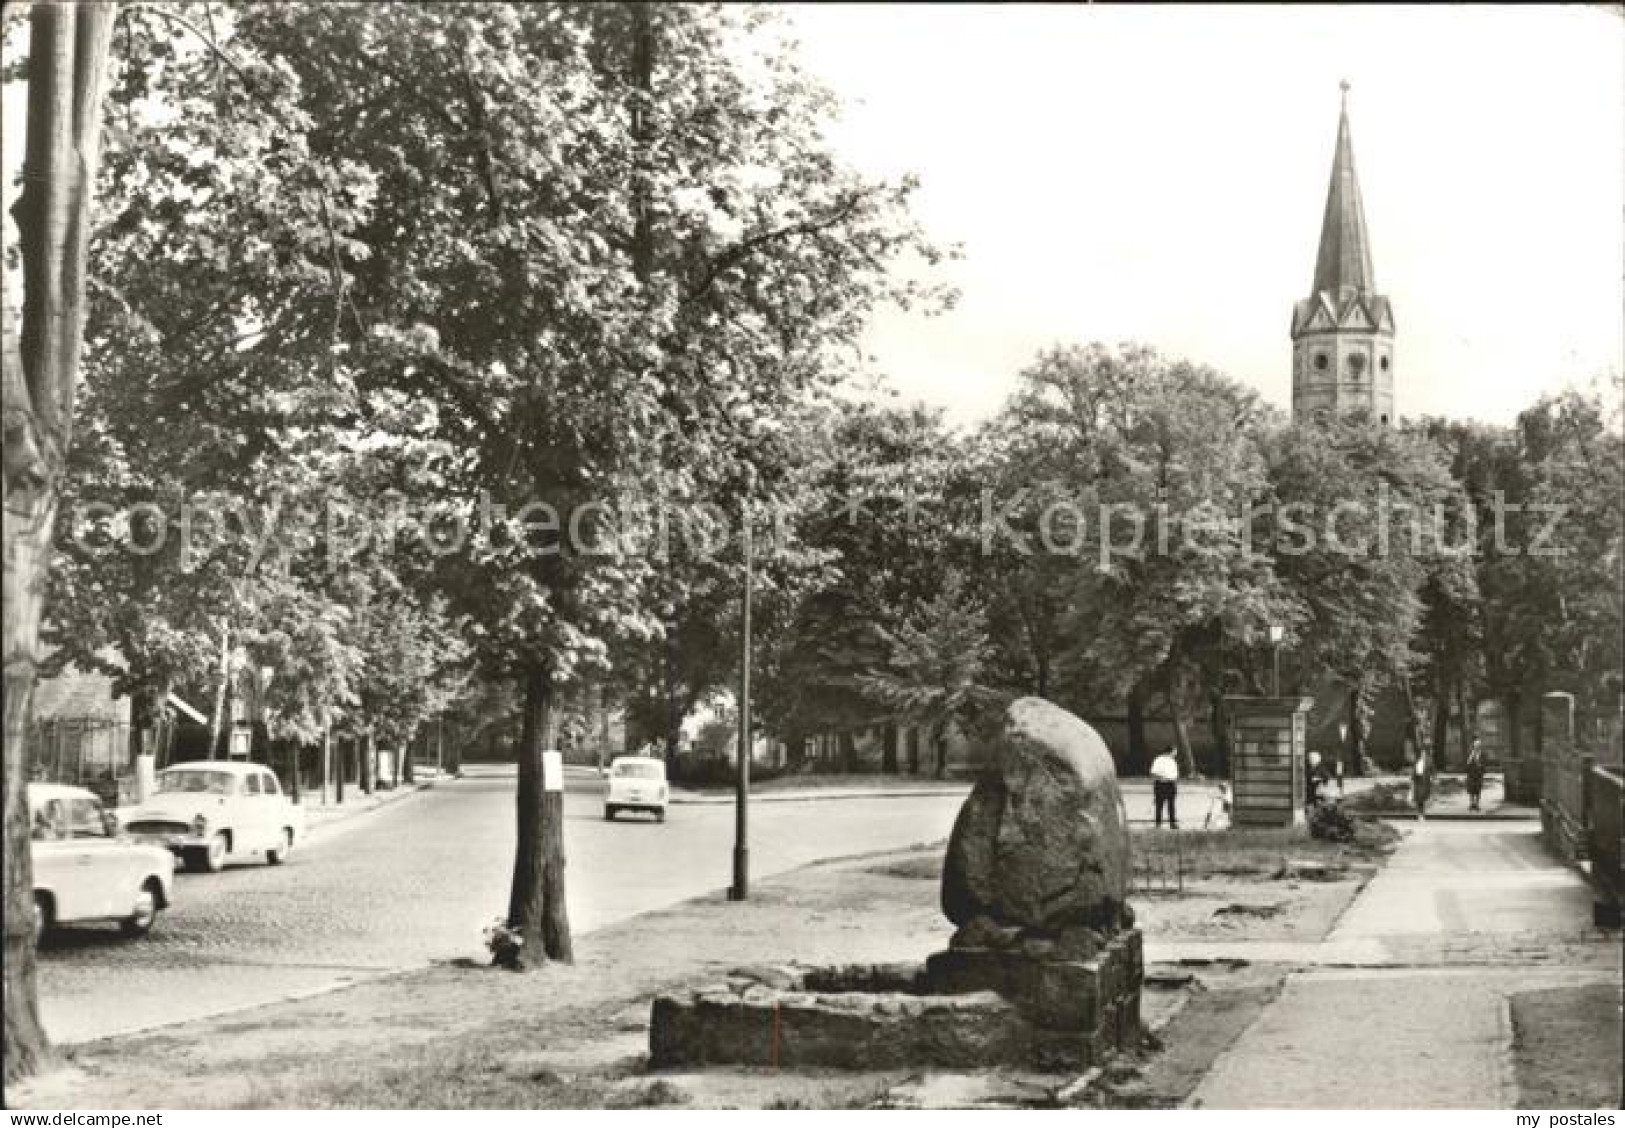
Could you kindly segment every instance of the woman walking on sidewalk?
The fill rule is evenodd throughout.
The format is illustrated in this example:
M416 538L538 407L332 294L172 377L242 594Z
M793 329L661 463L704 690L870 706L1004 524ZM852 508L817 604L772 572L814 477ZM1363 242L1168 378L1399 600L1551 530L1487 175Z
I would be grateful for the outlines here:
M1425 820L1425 810L1431 794L1431 774L1426 753L1419 753L1413 764L1411 777L1412 799L1419 820Z
M1479 812L1485 774L1484 755L1479 740L1473 739L1466 762L1466 777L1465 784L1469 802L1469 811Z

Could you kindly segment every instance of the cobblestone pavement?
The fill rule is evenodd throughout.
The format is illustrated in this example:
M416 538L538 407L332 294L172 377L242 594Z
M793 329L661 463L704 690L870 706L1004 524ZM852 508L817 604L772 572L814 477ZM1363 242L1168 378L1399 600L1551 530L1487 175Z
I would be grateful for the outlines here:
M71 1043L292 997L439 959L484 956L481 931L505 909L514 846L513 778L482 777L451 781L323 829L281 866L237 865L217 875L178 875L175 905L145 940L125 941L112 927L66 930L41 951L39 980L46 1027L57 1042ZM672 808L664 825L629 817L603 822L600 781L572 778L565 806L571 923L578 933L723 888L730 882L733 815L731 807ZM950 796L762 805L752 812L752 874L765 877L824 858L940 840L950 831L961 798Z
M1509 997L1532 988L1618 981L1622 964L1619 934L1590 927L1591 896L1579 875L1547 854L1532 823L1429 823L1414 825L1388 865L1361 893L1323 945L1327 953L1356 950L1380 953L1379 967L1303 969L1290 978L1280 996L1218 1061L1190 1099L1191 1106L1211 1108L1508 1108L1517 1099L1510 1064Z

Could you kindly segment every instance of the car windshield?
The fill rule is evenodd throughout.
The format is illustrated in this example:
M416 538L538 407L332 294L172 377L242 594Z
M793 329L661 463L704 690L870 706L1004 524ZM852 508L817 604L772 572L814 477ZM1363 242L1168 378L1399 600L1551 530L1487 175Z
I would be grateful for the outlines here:
M664 773L661 765L642 763L619 763L612 766L612 774L616 776L645 779L658 779L663 778Z
M230 772L202 770L171 770L159 774L158 789L159 793L203 793L223 795L233 794L234 777Z

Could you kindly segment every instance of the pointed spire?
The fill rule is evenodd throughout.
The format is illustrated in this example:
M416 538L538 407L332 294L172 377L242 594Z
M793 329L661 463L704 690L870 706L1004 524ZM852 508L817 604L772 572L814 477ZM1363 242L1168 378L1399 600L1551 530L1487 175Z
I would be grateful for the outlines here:
M1348 81L1341 82L1342 107L1312 291L1342 297L1352 292L1369 293L1375 289L1363 206L1355 170L1347 107Z

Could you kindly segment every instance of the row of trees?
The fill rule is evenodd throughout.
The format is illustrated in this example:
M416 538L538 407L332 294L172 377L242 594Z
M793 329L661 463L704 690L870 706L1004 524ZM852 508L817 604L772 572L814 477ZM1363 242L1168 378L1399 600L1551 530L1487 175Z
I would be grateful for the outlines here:
M304 741L330 731L406 734L449 703L472 708L506 682L522 713L517 854L508 916L530 962L570 957L558 810L542 802L541 758L560 693L607 677L663 636L679 594L700 591L717 565L699 557L667 567L650 552L584 551L649 531L612 523L598 503L621 491L687 505L726 502L750 476L765 503L788 487L774 465L770 429L833 386L876 303L936 299L892 273L898 256L937 257L907 214L912 184L869 181L846 166L824 140L833 100L801 72L776 20L759 10L706 5L37 4L10 75L30 82L28 185L19 214L26 271L21 390L6 385L6 436L43 437L48 466L7 458L7 748L19 747L43 650L33 626L45 608L53 660L90 664L109 646L144 722L173 687L208 683L225 633L274 674L268 719L273 736ZM19 760L7 766L7 1076L34 1069L42 1050L26 947L29 883ZM23 549L8 515L28 503L36 516ZM47 210L58 227L36 233L29 218Z
M846 166L823 139L832 98L800 72L773 19L754 9L690 5L195 3L37 7L21 68L31 87L29 189L19 207L25 277L20 388L6 383L6 748L21 747L43 618L54 661L93 666L110 648L143 732L172 688L214 685L223 635L274 674L267 718L274 738L309 743L331 733L400 743L444 711L519 713L518 846L508 916L528 959L569 958L560 818L541 793L541 751L575 703L621 702L636 736L676 748L681 719L737 672L743 527L757 543L756 655L762 723L796 750L814 733L911 718L942 734L1008 693L1036 692L1083 711L1122 700L1133 716L1165 701L1184 742L1203 712L1219 725L1224 693L1265 689L1270 625L1285 628L1286 689L1340 679L1357 756L1371 694L1394 682L1441 701L1523 694L1572 674L1599 700L1617 694L1619 483L1619 421L1578 393L1542 401L1509 430L1431 421L1395 430L1355 418L1299 429L1220 374L1137 347L1061 346L1035 359L1003 413L967 434L930 410L837 395L878 304L945 302L897 261L941 257L909 216L910 183L873 183ZM6 1075L31 1069L41 1046L22 929L29 893L19 760L8 759ZM1278 537L1275 513L1352 503L1340 540L1377 537L1383 499L1405 502L1492 550L1462 557L1409 544L1356 557L1324 538ZM1570 506L1556 534L1569 556L1530 557L1534 510L1493 541L1495 491L1526 503ZM43 454L14 458L14 431Z
M807 468L813 504L792 516L798 560L819 562L761 640L764 721L798 750L802 733L912 719L938 738L951 721L974 723L980 704L1030 692L1088 715L1127 707L1131 744L1140 743L1147 709L1165 711L1188 760L1191 728L1205 719L1223 747L1225 695L1269 693L1277 627L1282 693L1322 695L1335 686L1344 694L1347 761L1356 772L1365 759L1373 702L1386 689L1408 704L1415 743L1442 756L1451 717L1470 733L1478 700L1500 700L1514 718L1544 689L1571 689L1590 710L1617 711L1620 692L1622 443L1616 385L1547 395L1506 428L1427 418L1393 428L1357 414L1311 426L1295 426L1231 379L1144 347L1060 346L1038 356L999 416L966 434L927 410L860 403L827 407Z

